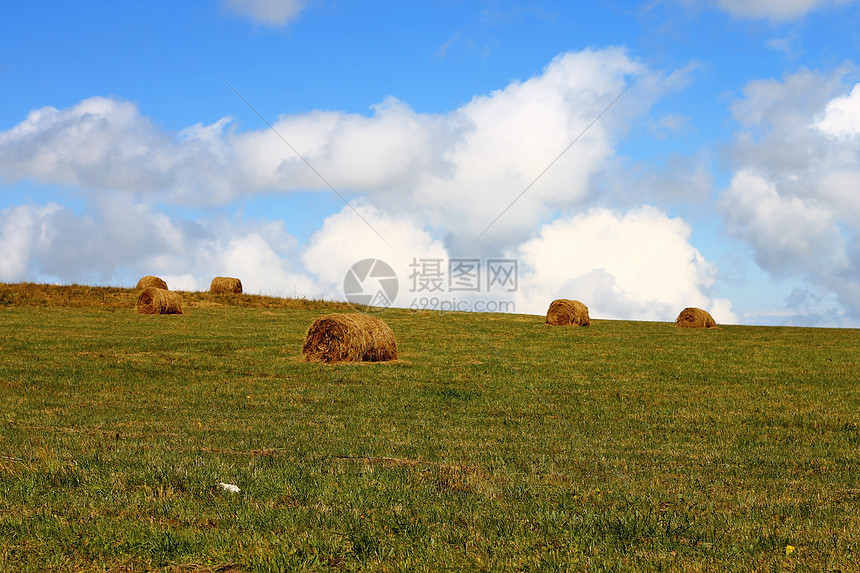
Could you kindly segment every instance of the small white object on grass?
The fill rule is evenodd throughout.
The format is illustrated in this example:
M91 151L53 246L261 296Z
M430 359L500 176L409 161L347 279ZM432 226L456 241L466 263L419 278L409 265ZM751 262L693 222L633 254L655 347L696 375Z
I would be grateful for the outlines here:
M219 482L218 486L225 491L231 493L238 493L240 492L240 488L236 485Z

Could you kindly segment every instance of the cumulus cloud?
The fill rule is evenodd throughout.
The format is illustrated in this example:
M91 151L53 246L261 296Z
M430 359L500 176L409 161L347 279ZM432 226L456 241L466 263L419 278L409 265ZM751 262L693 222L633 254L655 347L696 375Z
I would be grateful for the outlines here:
M516 253L522 268L517 304L518 311L538 314L545 312L549 302L557 298L573 298L586 302L593 316L610 319L615 318L672 321L683 308L690 306L705 308L720 322L729 323L738 321L729 301L711 297L709 292L716 279L717 268L689 243L691 229L683 220L670 217L655 207L645 206L622 213L601 209L558 219L542 227L537 236L519 247Z
M354 264L366 259L379 259L390 265L398 277L400 285L398 297L392 302L393 306L409 307L409 284L414 262L425 260L448 260L449 255L442 242L432 237L414 217L404 214L394 215L385 213L374 207L366 204L360 204L355 207L360 216L347 207L326 219L321 228L310 239L302 255L303 266L317 278L327 296L343 298L344 294L343 282L347 272Z
M135 104L94 96L67 110L46 107L31 112L25 120L6 132L0 133L0 171L7 181L27 177L40 181L99 188L114 187L132 190L158 188L167 184L166 172L173 161L169 156L164 134L160 133L147 118L142 117Z
M399 292L393 306L441 309L505 309L523 313L543 314L553 298L578 298L587 302L594 317L670 321L686 306L706 307L721 323L738 322L730 302L710 295L718 270L689 243L691 229L683 220L669 217L656 207L639 207L622 214L602 208L558 219L541 227L536 236L505 254L504 262L518 265L504 288L488 288L489 259L480 257L470 260L481 275L474 292L452 288L453 265L459 261L414 218L389 215L369 205L360 205L357 210L393 247L385 243L348 208L328 218L322 227L311 239L301 258L305 268L327 287L326 296L343 298L345 273L354 263L369 258L382 260L392 266L399 280ZM440 282L429 288L426 280L431 274Z
M508 257L521 263L520 289L513 294L519 312L543 313L551 297L570 295L587 299L597 316L671 321L684 306L705 306L722 322L735 321L730 304L708 295L717 269L689 244L690 227L654 208L640 208L645 189L660 188L672 201L706 197L710 183L700 160L684 163L684 175L669 182L658 178L609 189L599 183L620 166L615 147L633 120L643 116L660 94L685 86L691 69L663 75L648 69L619 48L561 54L536 75L476 98L445 114L420 114L396 98L386 98L367 115L318 110L278 117L271 124L331 184L354 203L327 219L302 247L277 222L171 217L152 206L161 201L192 210L230 204L259 193L331 190L269 127L242 131L227 117L172 133L161 130L131 102L93 97L67 109L42 108L0 135L0 177L12 182L25 179L84 188L91 204L84 216L62 207L13 207L3 212L1 232L14 239L17 254L3 255L0 279L27 276L53 280L129 284L142 274L159 274L184 289L205 289L213 275L239 275L249 292L342 298L345 272L360 259L379 258L393 266L402 284L397 306L410 306L413 297L424 293L410 288L419 262L439 260L444 267L455 257ZM551 168L474 244L473 240L557 157ZM633 78L639 79L630 92L600 116ZM624 205L625 213L590 208L609 204ZM22 209L22 223L13 224L10 209ZM679 127L683 120L668 118L666 127ZM558 156L578 136L576 145ZM474 301L477 294L457 295Z
M648 70L619 47L564 54L554 59L539 75L476 98L447 114L420 114L392 96L374 106L370 115L317 111L278 117L272 125L328 182L346 196L364 195L375 203L420 212L429 225L444 226L448 241L467 245L577 137L583 136L486 235L488 242L515 244L555 211L578 207L589 199L589 180L614 156L614 146L634 117L641 116L661 93L682 86L689 69L666 75ZM0 133L0 177L10 182L23 179L95 189L157 194L158 200L184 205L223 205L247 195L304 190L328 191L326 183L269 128L241 131L227 117L172 133L158 129L132 102L94 96L68 109L41 108L11 129ZM632 92L584 131L633 77L640 78Z
M517 82L487 96L476 97L453 115L465 128L456 142L444 151L451 170L440 175L429 173L412 194L416 203L424 207L434 223L445 221L452 223L450 232L464 240L474 238L544 170L574 138L580 135L624 86L628 75L644 73L644 69L618 48L600 52L587 51L562 55L552 61L541 75L521 83ZM612 154L614 141L625 121L643 108L628 100L604 120L593 125L570 151L549 170L486 235L487 241L497 243L525 237L551 209L566 209L580 204L588 198L588 181Z
M852 121L857 113L858 87L843 86L841 71L829 76L804 71L782 79L754 82L744 91L745 97L732 108L742 127L730 151L737 170L729 186L722 191L719 204L730 233L748 244L761 268L777 277L800 277L816 288L835 293L843 312L854 318L860 317L860 290L855 286L860 280L860 200L856 192L860 182L860 138L856 137Z
M750 172L742 171L734 176L729 186L722 195L722 204L725 212L729 214L730 229L734 235L747 241L753 247L758 264L777 275L793 274L801 265L808 270L833 268L846 265L845 243L839 231L834 214L825 204L813 197L794 196L785 192L780 194L775 184Z
M304 7L305 2L301 0L222 0L223 6L229 11L242 16L248 17L257 23L265 25L278 27L297 17L299 13Z
M815 10L851 3L857 0L714 0L707 3L712 4L736 17L754 19L769 19L775 21L784 21L798 19ZM702 0L681 0L686 3L700 2Z
M58 211L63 208L59 205L53 203L39 207L27 206L18 206L0 210L0 244L4 245L0 253L0 282L20 282L32 276L30 264L35 246L44 242L49 232L49 227L46 223Z
M850 94L837 97L828 103L821 118L814 125L819 130L840 140L845 140L860 135L860 85L855 85Z
M33 110L23 122L0 134L0 177L8 182L27 178L40 182L98 190L119 190L133 193L156 192L171 192L186 202L191 193L198 192L200 202L213 202L211 195L222 196L228 191L221 177L228 160L225 143L220 138L228 119L223 119L210 126L193 126L176 135L159 130L149 118L143 117L135 103L102 97L91 97L64 111L49 107Z
M146 205L110 197L91 204L87 213L79 214L57 204L16 206L0 210L0 236L4 247L0 256L0 282L35 280L45 282L133 285L141 275L152 274L162 276L173 289L206 290L212 277L220 275L241 276L246 292L288 296L312 296L320 290L313 280L294 268L297 246L295 239L284 230L282 223L269 221L248 221L240 223L219 219L193 221L169 217Z

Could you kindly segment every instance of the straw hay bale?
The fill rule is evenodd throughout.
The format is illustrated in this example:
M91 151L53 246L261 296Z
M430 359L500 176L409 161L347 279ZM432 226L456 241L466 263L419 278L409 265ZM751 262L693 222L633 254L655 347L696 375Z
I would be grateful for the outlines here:
M137 312L140 314L183 314L183 305L181 296L178 293L154 287L150 287L143 290L140 294L137 301Z
M302 349L307 361L335 362L384 361L397 359L396 341L393 332L381 318L359 313L329 314L316 319L309 328Z
M243 291L241 280L237 278L227 277L216 277L211 281L210 288L210 294L241 294Z
M578 300L558 299L552 302L547 312L546 320L546 324L553 325L589 326L590 322L587 306Z
M675 323L677 327L692 328L711 328L716 327L716 323L712 316L706 311L702 309L693 307L688 307L683 310L676 319Z
M168 290L168 286L164 280L158 277L150 275L148 275L141 278L138 282L136 288L138 290L140 290L148 288L153 287L161 289Z

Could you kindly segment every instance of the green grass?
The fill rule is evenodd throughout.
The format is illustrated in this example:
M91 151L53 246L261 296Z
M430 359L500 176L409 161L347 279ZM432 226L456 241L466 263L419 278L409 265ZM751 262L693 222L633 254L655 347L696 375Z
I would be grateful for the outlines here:
M7 571L434 571L487 570L570 571L860 571L860 330L724 326L712 331L683 331L670 324L595 320L588 328L547 327L541 317L390 311L381 314L397 335L401 360L386 364L329 365L303 362L300 350L306 328L321 313L348 308L334 303L183 292L187 310L184 316L140 316L133 311L134 293L124 289L0 284L0 570ZM239 495L220 491L218 481L239 485Z

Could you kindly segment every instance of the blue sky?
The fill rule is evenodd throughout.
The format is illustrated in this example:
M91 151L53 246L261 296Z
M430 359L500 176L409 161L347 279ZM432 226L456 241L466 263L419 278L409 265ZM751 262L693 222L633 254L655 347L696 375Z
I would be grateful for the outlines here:
M339 2L329 0L215 0L190 3L37 2L6 7L0 29L0 281L133 285L143 274L158 274L176 289L204 290L215 275L240 276L247 292L343 300L343 280L353 262L379 258L393 266L401 283L396 306L436 304L470 309L488 306L540 315L554 298L582 299L596 318L671 320L686 306L706 307L722 323L860 327L860 92L854 55L860 47L860 3L842 0L671 0L640 2L487 1ZM483 273L490 259L517 260L517 289L454 291L449 282L434 290L409 290L420 261L468 260L479 260Z

